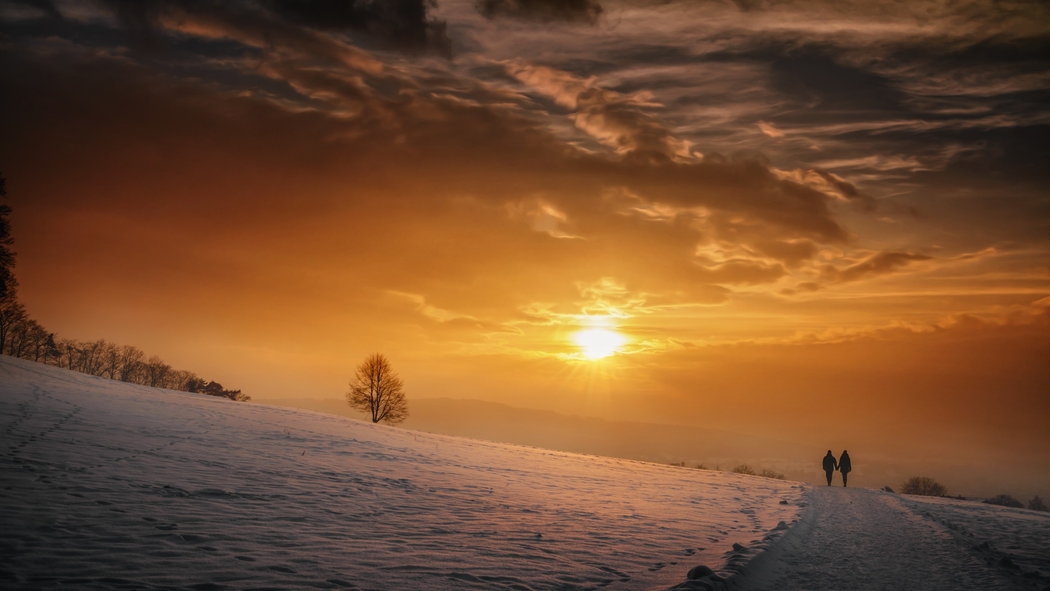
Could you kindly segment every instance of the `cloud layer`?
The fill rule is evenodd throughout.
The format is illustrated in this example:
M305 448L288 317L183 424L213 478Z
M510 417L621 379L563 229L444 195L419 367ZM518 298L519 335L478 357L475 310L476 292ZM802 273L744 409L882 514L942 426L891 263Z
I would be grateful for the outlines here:
M1 162L13 200L23 294L44 324L71 336L131 342L207 372L216 358L240 368L234 382L280 390L292 374L318 388L338 389L343 361L380 348L411 363L438 395L474 371L489 373L466 393L534 396L539 375L552 393L540 403L585 412L600 376L585 385L571 332L598 322L626 333L617 397L604 412L621 415L656 406L677 420L675 403L699 411L702 380L733 381L704 364L715 353L731 368L761 363L763 348L777 346L778 365L804 354L807 379L819 380L818 359L832 348L855 376L869 375L867 358L949 333L982 342L989 360L978 383L991 383L1002 356L995 337L1026 344L1047 329L1045 249L1050 20L1042 3L680 2L406 0L379 2L37 0L0 3L5 28L0 63ZM1046 372L1037 367L1018 379L1018 399L1035 401ZM768 375L766 385L742 376L732 391L742 396L780 383ZM952 392L927 382L930 400L949 401ZM264 378L253 378L261 362L272 366Z

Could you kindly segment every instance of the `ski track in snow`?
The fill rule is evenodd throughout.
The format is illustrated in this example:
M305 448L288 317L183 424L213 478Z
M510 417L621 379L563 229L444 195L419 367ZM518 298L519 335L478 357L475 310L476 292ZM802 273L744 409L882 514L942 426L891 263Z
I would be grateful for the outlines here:
M968 501L905 496L876 490L835 487L813 487L806 493L811 502L800 522L766 552L745 566L743 575L732 580L733 587L753 591L814 591L829 590L944 591L1044 589L1050 579L1047 564L1050 559L1050 515L1026 510L1014 510ZM978 545L985 542L992 548L1011 546L1021 568L1004 568Z
M944 526L961 545L975 552L985 563L996 567L1015 581L1024 583L1023 588L1050 589L1050 513L991 505L950 498L901 497L911 510Z
M558 452L394 429L334 416L135 386L0 356L0 587L24 589L442 589L658 589L683 581L689 568L703 563L726 575L732 572L735 542L752 554L771 542L800 516L804 487L797 483Z

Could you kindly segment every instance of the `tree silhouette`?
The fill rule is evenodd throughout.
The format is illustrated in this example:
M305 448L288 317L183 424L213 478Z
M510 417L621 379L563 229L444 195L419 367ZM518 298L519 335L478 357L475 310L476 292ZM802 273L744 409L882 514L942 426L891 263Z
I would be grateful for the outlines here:
M0 204L0 300L14 299L17 283L13 271L15 264L15 253L11 248L13 241L9 216L12 210L7 204ZM0 173L0 198L6 198L7 194L6 187L6 180Z
M1023 503L1009 495L1005 494L1000 494L983 501L984 503L1009 507L1020 508L1024 508Z
M0 354L57 366L70 370L153 387L187 391L228 398L237 401L248 401L251 397L240 390L227 390L216 382L207 382L192 372L174 369L155 355L147 359L141 350L130 346L119 346L101 339L97 341L56 340L56 335L46 330L29 315L17 297L17 282L13 269L16 261L9 217L12 208L0 202ZM0 198L6 198L6 180L0 173Z
M0 297L0 353L5 354L10 354L11 347L9 343L11 335L16 334L19 328L25 324L28 319L28 316L23 306L14 298L12 293L8 291L8 295L4 297Z
M911 478L901 485L901 490L902 494L906 494L926 496L947 496L947 488L930 477L921 476L917 476Z
M353 408L370 414L373 424L383 420L389 424L399 424L408 417L407 401L403 389L403 382L393 370L391 365L384 355L376 353L367 357L356 369L355 375L350 382L350 389L346 396L349 405Z

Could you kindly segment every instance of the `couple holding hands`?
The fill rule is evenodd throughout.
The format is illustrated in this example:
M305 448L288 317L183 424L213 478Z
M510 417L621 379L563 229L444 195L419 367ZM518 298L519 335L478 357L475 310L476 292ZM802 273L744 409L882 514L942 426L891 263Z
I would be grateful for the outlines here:
M837 461L830 449L827 454L823 459L823 467L826 473L827 479L827 484L831 486L834 470L841 471L844 488L847 484L847 478L848 474L851 470L851 461L847 451L843 451L841 456Z

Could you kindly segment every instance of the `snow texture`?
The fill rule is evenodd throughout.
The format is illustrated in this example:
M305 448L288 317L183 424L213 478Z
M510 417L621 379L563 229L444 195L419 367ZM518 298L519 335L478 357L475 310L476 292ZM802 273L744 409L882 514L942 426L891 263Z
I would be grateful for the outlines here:
M1012 580L1026 583L1021 587L1050 588L1050 513L991 505L970 501L947 498L902 497L905 503L911 510L944 526L960 544L974 551L987 563L999 567L1000 572L1008 575Z
M739 571L750 557L776 541L800 516L804 487L798 483L574 454L421 433L321 414L125 384L0 356L0 587L24 589L517 589L657 589L679 584L700 564L725 577Z
M801 520L767 550L746 565L731 582L735 588L754 590L802 591L841 590L952 591L1016 589L1046 589L1050 573L1050 514L992 506L972 501L906 496L877 490L834 487L814 487L806 492L810 502Z

